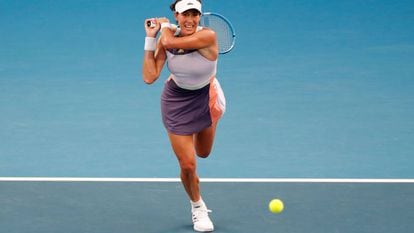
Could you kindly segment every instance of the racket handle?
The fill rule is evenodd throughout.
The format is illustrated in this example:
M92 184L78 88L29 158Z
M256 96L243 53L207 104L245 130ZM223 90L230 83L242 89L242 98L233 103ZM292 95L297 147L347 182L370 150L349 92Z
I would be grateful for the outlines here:
M152 28L153 28L157 25L156 24L155 20L147 20L146 25L147 23L147 27Z
M156 24L155 20L147 20L146 25L147 23L147 27L152 28L153 28L157 25ZM169 24L171 25L171 29L173 30L177 30L178 26L175 24Z

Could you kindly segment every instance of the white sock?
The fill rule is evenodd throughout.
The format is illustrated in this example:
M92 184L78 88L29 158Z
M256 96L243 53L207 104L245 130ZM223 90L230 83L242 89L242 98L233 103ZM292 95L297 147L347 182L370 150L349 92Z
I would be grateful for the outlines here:
M194 202L190 200L190 201L192 208L192 209L197 208L204 207L206 206L202 198L200 196L200 199L198 201Z

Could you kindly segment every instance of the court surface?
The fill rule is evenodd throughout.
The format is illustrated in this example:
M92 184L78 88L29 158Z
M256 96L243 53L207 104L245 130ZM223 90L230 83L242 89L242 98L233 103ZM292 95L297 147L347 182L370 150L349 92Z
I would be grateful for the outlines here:
M414 205L412 198L414 191L414 107L414 2L405 0L335 1L277 1L249 0L240 2L204 0L204 10L222 13L233 22L237 35L236 48L230 53L220 57L217 76L226 94L228 109L219 125L213 153L208 159L198 159L198 169L202 182L203 196L210 208L218 232L363 232L396 233L413 231ZM164 16L173 19L168 7L171 1L148 1L60 0L48 1L0 0L0 227L6 232L92 232L192 232L187 198L178 180L178 167L160 119L159 99L163 84L168 75L166 69L155 85L147 86L141 79L145 17ZM287 208L280 216L267 212L267 201L276 197L283 198Z
M414 188L412 183L405 184L383 183L254 183L223 183L203 183L204 194L209 206L213 210L211 216L216 226L216 232L341 232L410 232L414 227L412 220L414 214L413 205ZM122 232L193 232L189 212L189 205L180 183L174 182L163 183L155 182L11 182L2 182L0 197L2 230L9 233L26 232L41 232L45 233L60 232ZM267 201L276 196L283 198L286 209L280 215L271 214L267 209Z

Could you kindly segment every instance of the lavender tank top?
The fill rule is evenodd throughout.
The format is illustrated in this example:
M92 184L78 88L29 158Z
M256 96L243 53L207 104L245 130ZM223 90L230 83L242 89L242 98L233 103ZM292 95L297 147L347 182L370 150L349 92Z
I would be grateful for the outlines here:
M201 55L197 50L170 49L166 50L167 58L167 64L168 68L171 73L171 77L175 82L178 86L184 89L193 90L199 89L205 86L210 83L210 78L216 75L217 65L217 60L213 61L209 60ZM200 26L199 30L202 28Z

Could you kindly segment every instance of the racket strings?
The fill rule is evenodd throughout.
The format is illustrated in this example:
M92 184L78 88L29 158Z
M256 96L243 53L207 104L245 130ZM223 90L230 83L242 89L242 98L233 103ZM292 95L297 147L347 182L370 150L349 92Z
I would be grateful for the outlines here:
M232 28L230 27L228 23L221 18L214 15L207 15L202 17L200 24L207 27L212 28L216 33L220 53L224 53L228 51L233 47L234 43L234 36Z

